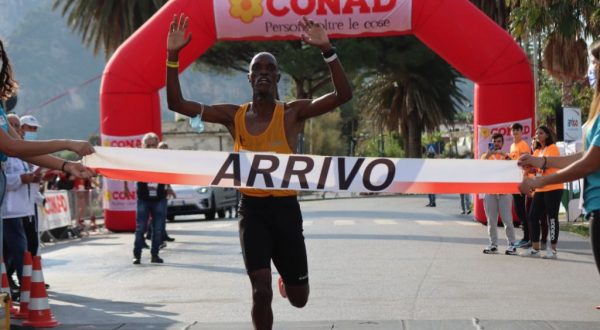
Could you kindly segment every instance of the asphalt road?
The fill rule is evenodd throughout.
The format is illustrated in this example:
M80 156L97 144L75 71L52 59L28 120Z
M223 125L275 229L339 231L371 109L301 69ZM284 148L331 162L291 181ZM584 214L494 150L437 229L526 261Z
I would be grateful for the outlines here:
M311 294L308 305L302 309L292 307L275 292L273 304L276 329L574 329L600 329L600 311L593 308L600 303L600 277L594 264L588 240L569 233L560 233L559 260L531 259L517 256L481 254L487 242L487 228L460 214L458 196L438 196L438 208L426 208L427 196L406 196L344 199L302 202L310 274ZM236 219L209 221L178 218L177 222L168 224L168 231L176 240L160 253L166 264L150 264L148 250L143 251L142 266L131 265L133 235L108 233L47 245L43 252L45 280L51 285L49 294L52 311L63 329L250 329L250 284L245 273L239 245ZM505 238L500 227L499 238Z

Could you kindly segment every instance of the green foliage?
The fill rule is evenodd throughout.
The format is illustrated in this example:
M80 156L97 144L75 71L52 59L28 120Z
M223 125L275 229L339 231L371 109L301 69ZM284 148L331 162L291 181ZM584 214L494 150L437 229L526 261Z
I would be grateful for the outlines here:
M347 147L344 139L342 139L341 132L341 127L342 123L340 110L336 110L321 116L309 119L305 125L305 151L309 154L342 156L346 154Z

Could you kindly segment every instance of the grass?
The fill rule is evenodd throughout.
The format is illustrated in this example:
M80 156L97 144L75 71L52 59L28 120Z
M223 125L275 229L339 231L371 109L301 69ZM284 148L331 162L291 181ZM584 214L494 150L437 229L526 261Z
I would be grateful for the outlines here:
M571 222L569 223L561 223L560 226L560 230L562 231L566 231L580 235L585 237L589 237L589 223L587 222Z

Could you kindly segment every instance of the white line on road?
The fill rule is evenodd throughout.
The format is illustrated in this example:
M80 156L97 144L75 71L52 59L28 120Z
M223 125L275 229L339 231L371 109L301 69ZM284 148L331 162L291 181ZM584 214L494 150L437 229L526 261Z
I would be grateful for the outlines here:
M394 225L398 224L395 220L381 219L378 219L374 220L375 224L380 225Z
M223 223L219 224L213 224L208 227L210 228L224 228L229 227L233 225L233 223Z
M303 220L303 226L312 226L314 222L315 221L311 221L309 220L310 221Z
M463 226L477 226L481 225L480 223L472 221L453 221L456 223Z
M334 223L335 226L345 226L354 225L356 224L354 220L335 220Z
M419 220L415 220L416 223L420 225L429 226L438 226L442 225L442 223L438 221L433 221Z

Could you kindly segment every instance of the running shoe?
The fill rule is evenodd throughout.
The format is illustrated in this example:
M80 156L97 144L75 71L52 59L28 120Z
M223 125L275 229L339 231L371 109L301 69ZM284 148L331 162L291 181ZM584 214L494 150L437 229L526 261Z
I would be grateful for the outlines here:
M532 248L528 248L525 252L521 253L520 256L525 257L532 257L537 258L535 257L540 257L540 251L536 250Z
M557 259L557 252L554 250L550 248L551 249L547 249L546 255L543 256L543 259Z
M517 255L517 250L515 246L513 245L509 245L511 246L508 246L505 252L506 255Z
M483 253L486 254L494 254L498 253L498 250L496 245L490 245L485 248L484 247Z

